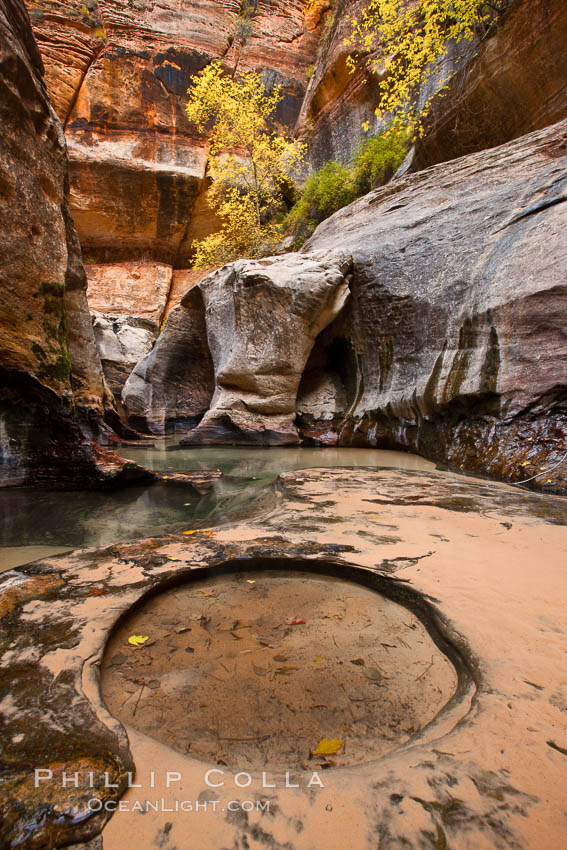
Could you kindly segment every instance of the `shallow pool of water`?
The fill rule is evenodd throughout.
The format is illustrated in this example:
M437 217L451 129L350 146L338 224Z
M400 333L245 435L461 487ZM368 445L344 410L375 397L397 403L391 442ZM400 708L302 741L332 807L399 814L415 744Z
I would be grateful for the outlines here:
M435 468L432 463L412 454L371 449L257 448L229 447L172 449L165 443L153 448L120 449L120 455L153 470L171 471L220 469L226 477L215 481L209 493L199 497L185 489L160 485L127 488L115 491L46 491L23 488L0 491L0 571L73 548L109 545L119 541L163 534L180 522L195 525L214 525L228 520L245 510L281 472L310 467L389 467L418 470Z
M252 572L239 571L177 586L147 601L120 624L108 644L102 670L102 689L107 708L128 727L132 727L178 751L214 765L221 764L244 770L310 769L360 764L380 757L406 742L427 725L456 693L458 678L455 668L434 642L423 622L409 609L364 586L334 577L292 570L270 571L268 561ZM329 751L315 752L323 737L333 742ZM131 646L131 635L149 636L139 647Z

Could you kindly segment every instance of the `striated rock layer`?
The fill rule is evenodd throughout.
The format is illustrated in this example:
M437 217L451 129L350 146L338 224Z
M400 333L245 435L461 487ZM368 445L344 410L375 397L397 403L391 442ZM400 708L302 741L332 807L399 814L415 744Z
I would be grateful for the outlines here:
M303 251L331 250L338 243L354 257L351 297L344 313L319 337L300 392L301 430L304 437L347 445L404 447L454 466L512 480L526 479L565 460L567 436L567 338L565 332L567 286L567 120L505 145L431 168L371 192L321 224ZM536 481L539 486L567 490L567 466L564 462ZM342 397L315 390L330 374L341 387Z
M158 330L163 318L172 282L172 267L166 264L144 261L115 264L86 265L86 270L88 281L88 299L90 308L96 311L109 313L113 315L123 315L148 320Z
M206 228L192 223L195 204L200 217L206 206L207 143L186 120L184 109L190 78L212 61L221 59L229 72L262 71L269 87L281 82L284 94L276 119L291 128L298 117L307 83L306 69L314 60L318 39L317 30L307 25L304 15L308 0L257 0L250 18L241 15L241 0L202 0L166 0L160 3L138 3L133 0L90 0L86 7L81 0L28 0L38 41L48 69L47 85L64 124L70 155L70 203L85 255L99 263L146 258L187 267L193 239L211 232L217 222L208 210Z
M66 202L67 160L62 127L50 105L42 78L42 63L34 41L25 6L18 0L1 0L0 9L0 251L0 478L1 484L94 485L136 473L134 465L126 466L114 456L94 447L90 439L101 434L103 415L113 415L112 397L105 386L86 301L86 281L78 240Z

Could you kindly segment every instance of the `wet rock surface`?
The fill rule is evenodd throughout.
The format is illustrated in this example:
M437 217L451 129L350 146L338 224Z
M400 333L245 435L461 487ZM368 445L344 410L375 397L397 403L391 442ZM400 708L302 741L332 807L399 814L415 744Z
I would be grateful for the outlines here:
M124 789L132 759L124 729L104 708L100 693L100 665L108 633L122 615L145 596L190 577L214 577L215 570L302 569L360 582L413 609L422 621L435 626L455 664L463 664L471 683L458 696L459 717L448 709L409 746L371 764L325 770L323 788L271 789L272 813L253 812L245 819L220 812L202 821L192 837L196 847L228 846L262 830L298 850L312 846L315 834L330 848L344 846L345 811L352 820L352 846L362 848L379 828L387 828L388 840L419 848L430 834L442 836L448 846L541 849L561 845L565 835L561 804L565 718L562 709L562 639L567 626L560 592L567 511L563 500L437 472L336 469L287 473L279 478L276 503L242 523L56 557L3 574L0 589L2 620L2 692L0 704L5 740L2 768L7 780L0 791L3 842L18 840L24 849L49 840L53 845L90 840L101 828L104 817L86 813L88 772L93 772L97 797L113 799ZM202 762L176 753L128 728L139 783L158 765L183 770L183 786L168 792L159 777L156 790L130 788L126 802L157 796L209 799ZM177 842L187 815L155 814L148 821L135 810L116 813L104 831L104 846L110 850L132 841L145 850L163 830ZM84 776L81 787L61 790L60 771L65 768ZM51 779L34 788L32 766L54 770ZM216 791L217 800L243 799L243 792L228 786ZM244 799L266 796L254 775ZM118 789L103 789L104 769L118 782ZM446 488L457 489L455 501L450 504Z

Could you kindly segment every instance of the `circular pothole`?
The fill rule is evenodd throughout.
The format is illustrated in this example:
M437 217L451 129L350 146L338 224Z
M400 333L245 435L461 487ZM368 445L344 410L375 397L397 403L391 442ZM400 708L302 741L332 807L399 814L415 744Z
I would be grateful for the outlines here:
M455 667L435 643L423 623L411 610L360 584L329 576L278 570L234 572L176 587L148 600L119 625L111 637L103 661L102 690L107 707L121 721L179 751L202 760L239 769L289 770L322 764L353 765L376 759L407 742L434 718L458 690L458 676ZM335 744L319 746L325 738ZM138 648L129 641L137 636Z

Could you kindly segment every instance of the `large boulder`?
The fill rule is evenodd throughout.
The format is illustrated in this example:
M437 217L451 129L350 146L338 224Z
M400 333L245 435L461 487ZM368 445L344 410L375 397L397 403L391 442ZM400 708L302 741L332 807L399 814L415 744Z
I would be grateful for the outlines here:
M201 293L193 287L182 300L180 305L171 311L161 334L153 350L137 364L126 382L122 394L122 400L129 423L136 428L156 434L163 434L178 428L188 429L197 424L209 407L214 387L213 366L208 348L205 321L205 310Z
M239 261L216 271L199 284L206 308L207 337L215 369L215 391L210 407L199 426L183 440L185 445L201 442L280 444L298 443L300 439L294 424L297 391L302 374L317 335L339 315L349 295L348 281L351 259L348 254L331 251L310 256L288 255L261 260Z
M318 339L308 371L322 368L342 378L348 405L346 412L327 406L322 417L316 404L309 405L306 385L302 400L302 433L311 440L328 433L331 419L341 444L407 448L462 468L518 480L551 470L535 482L553 489L565 489L567 468L563 462L567 436L567 353L565 330L567 294L567 120L510 143L425 170L370 193L322 223L304 249L305 254L331 249L339 242L354 258L351 300L341 317Z

